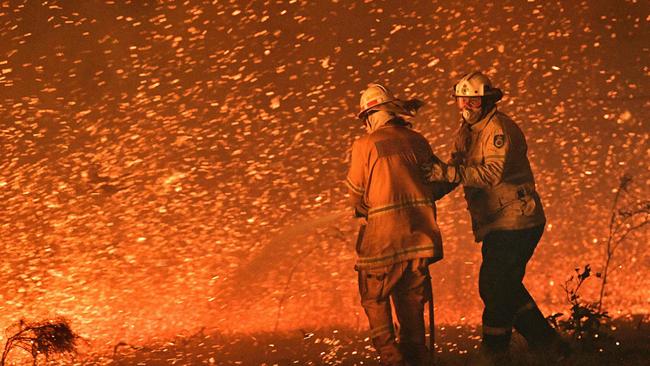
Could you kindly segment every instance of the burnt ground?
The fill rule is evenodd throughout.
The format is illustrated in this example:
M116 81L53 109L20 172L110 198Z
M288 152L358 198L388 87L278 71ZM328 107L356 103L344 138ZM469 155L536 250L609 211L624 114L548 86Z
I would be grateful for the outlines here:
M113 355L88 360L82 364L138 365L378 365L375 352L366 333L343 329L322 329L311 332L301 330L279 334L212 334L201 332L190 337L179 338L160 344L138 347L123 344L117 346ZM614 321L608 334L612 337L596 342L593 347L584 349L574 342L574 354L560 365L648 365L650 358L650 325L642 322ZM480 339L478 327L445 326L437 329L437 365L453 366L458 365L472 365ZM527 352L524 339L515 334L513 341L513 354L515 365L544 365L548 363Z

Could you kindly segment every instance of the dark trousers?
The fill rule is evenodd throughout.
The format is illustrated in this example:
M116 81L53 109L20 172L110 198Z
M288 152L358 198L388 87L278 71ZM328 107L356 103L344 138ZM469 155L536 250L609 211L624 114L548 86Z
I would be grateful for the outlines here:
M495 231L488 234L483 241L482 250L483 259L479 276L479 292L485 306L482 317L483 325L483 346L490 351L505 351L509 346L512 326L528 341L530 347L544 347L552 342L556 334L538 308L530 294L522 283L525 273L526 266L532 255L543 233L544 224L533 228L520 230Z

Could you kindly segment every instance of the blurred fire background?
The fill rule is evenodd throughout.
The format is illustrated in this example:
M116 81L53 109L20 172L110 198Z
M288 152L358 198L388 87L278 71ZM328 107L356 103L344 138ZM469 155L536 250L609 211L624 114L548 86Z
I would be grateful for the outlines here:
M591 263L595 271L602 269L613 192L624 172L634 177L626 200L646 199L649 195L650 120L649 3L644 1L501 1L497 2L449 1L107 1L5 0L0 4L0 203L1 272L0 329L21 319L41 319L58 315L70 318L74 329L99 347L120 341L145 342L206 327L222 332L249 332L343 326L365 329L366 320L358 303L353 245L357 229L346 207L344 180L352 141L365 132L354 118L360 92L373 80L388 84L399 96L423 98L428 105L414 120L415 128L426 135L438 155L447 159L459 117L450 97L451 86L463 72L483 69L506 94L499 108L520 123L528 138L529 152L548 219L548 228L529 267L526 282L546 313L567 309L561 286L576 267ZM438 323L473 324L479 322L481 305L476 286L480 249L473 241L460 189L439 202L439 218L445 241L446 259L433 267ZM648 227L634 234L617 250L604 307L616 316L650 312ZM596 300L598 280L594 280L584 296Z

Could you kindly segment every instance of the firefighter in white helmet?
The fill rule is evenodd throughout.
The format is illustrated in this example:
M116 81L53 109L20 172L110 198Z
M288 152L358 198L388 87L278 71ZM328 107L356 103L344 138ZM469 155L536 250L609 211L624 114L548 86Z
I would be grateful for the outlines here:
M527 146L523 132L509 117L497 110L497 103L502 97L502 91L493 87L489 79L480 72L473 72L463 76L452 90L461 114L461 124L457 134L452 159L447 163L435 160L423 166L427 179L432 182L449 182L463 185L476 242L482 242L482 262L479 275L479 291L484 304L482 354L498 364L508 357L508 350L513 327L524 336L531 348L540 349L552 346L563 352L564 344L546 320L522 282L526 266L542 235L545 224L545 216L527 155Z
M364 123L368 134L356 140L352 148L351 163L346 182L356 216L366 218L365 234L361 230L356 247L358 257L355 268L358 272L359 289L362 305L368 317L372 341L380 356L382 365L425 365L429 356L425 345L424 304L432 297L428 265L442 258L442 239L436 221L436 210L435 201L450 191L452 185L443 183L429 184L422 179L420 165L434 157L431 148L422 135L411 129L411 124L403 118L412 115L423 104L417 100L405 101L398 99L384 86L372 83L361 96L359 117ZM399 345L396 341L391 310L391 297L400 326Z

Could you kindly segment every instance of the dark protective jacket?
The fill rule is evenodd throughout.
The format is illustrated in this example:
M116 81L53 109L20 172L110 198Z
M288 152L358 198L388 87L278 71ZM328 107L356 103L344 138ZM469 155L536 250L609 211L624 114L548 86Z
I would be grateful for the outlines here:
M441 235L436 220L436 201L453 189L455 185L444 183L427 183L420 169L420 165L431 160L433 153L426 139L420 134L410 129L402 119L396 119L355 141L352 148L351 164L346 183L349 189L352 204L358 214L367 216L368 222L363 239L357 243L357 268L367 268L390 265L402 261L418 258L430 258L432 262L441 259L443 255Z

